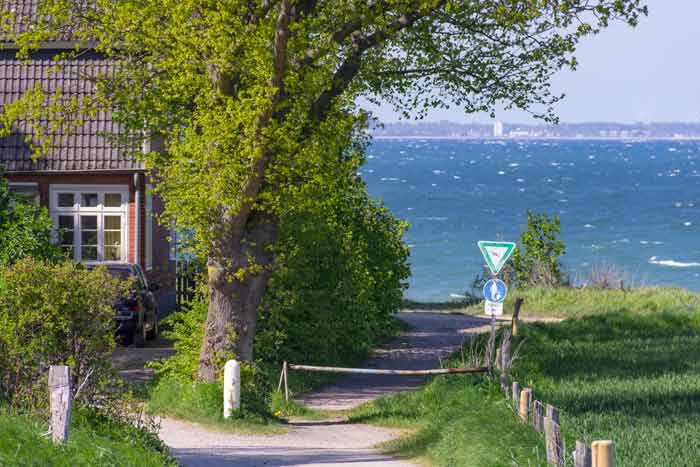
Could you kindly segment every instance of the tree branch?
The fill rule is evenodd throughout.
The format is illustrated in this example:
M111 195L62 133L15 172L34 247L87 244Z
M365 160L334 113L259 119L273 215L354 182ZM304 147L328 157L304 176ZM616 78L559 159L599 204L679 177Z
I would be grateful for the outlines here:
M311 133L314 124L323 119L331 109L333 100L346 90L352 80L360 71L363 54L369 49L375 47L394 34L413 25L419 20L439 9L445 4L445 0L441 0L428 12L415 11L401 15L385 29L378 30L368 36L355 39L353 45L353 51L335 72L332 81L331 87L323 92L311 106L309 112L309 122L303 132L306 137Z

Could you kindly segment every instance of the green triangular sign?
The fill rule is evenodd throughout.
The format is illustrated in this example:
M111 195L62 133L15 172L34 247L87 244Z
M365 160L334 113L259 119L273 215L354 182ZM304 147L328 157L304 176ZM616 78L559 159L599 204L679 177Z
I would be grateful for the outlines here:
M511 242L483 241L479 241L478 245L489 268L495 276L497 275L510 257L515 249L516 244Z

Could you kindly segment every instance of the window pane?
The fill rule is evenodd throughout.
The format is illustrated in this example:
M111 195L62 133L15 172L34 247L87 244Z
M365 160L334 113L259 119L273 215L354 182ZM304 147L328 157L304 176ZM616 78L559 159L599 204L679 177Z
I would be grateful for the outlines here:
M98 197L97 193L82 193L82 198L81 207L97 207L98 203Z
M74 194L72 193L59 193L58 196L58 206L61 207L73 207L74 203Z
M120 193L106 193L104 196L104 206L107 207L121 207L122 201L122 197Z
M81 229L84 230L96 230L97 228L97 216L81 216Z
M121 242L121 232L117 231L105 231L104 236L104 246L120 246Z
M59 216L58 219L58 227L61 229L73 229L74 227L74 218L71 214L70 216Z
M104 251L104 261L121 261L121 248L117 246L106 246L105 244Z
M62 230L60 231L59 232L59 244L63 246L69 246L73 245L74 241L74 231L70 230Z
M97 260L97 247L95 246L82 246L81 249L81 257L83 261L88 260Z
M121 228L121 216L104 216L104 229L107 230L120 230Z
M87 231L83 230L81 233L81 241L82 245L90 246L93 245L97 246L97 231Z

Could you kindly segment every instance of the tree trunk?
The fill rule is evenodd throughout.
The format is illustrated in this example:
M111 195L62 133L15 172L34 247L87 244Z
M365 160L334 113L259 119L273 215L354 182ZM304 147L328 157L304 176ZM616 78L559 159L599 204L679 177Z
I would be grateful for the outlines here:
M277 238L278 219L270 214L254 211L250 215L239 239L234 235L228 237L208 260L208 282L209 298L208 313L200 356L198 378L204 381L215 381L228 356L234 356L237 360L250 362L253 358L253 345L256 329L258 308L263 298L272 272L271 268L274 257L270 248Z

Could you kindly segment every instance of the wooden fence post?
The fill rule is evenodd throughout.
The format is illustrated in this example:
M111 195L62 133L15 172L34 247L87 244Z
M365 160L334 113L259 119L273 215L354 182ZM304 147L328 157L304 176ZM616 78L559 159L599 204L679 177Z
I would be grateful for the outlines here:
M519 408L519 415L522 422L527 424L529 420L530 407L532 396L532 391L530 388L526 388L521 391L520 395Z
M559 425L560 423L559 410L554 407L550 404L546 404L546 416L551 418L555 423Z
M542 433L544 429L544 407L539 400L535 400L533 406L533 424L534 428L538 433Z
M519 297L515 299L514 307L514 311L512 317L512 335L517 337L519 328L519 324L518 320L521 307L525 299Z
M68 438L70 421L71 403L70 370L70 366L55 366L51 365L49 371L49 380L50 402L52 439L55 444L65 444Z
M592 467L614 467L615 463L615 456L614 443L609 440L599 440L592 443L591 455L592 453Z
M512 399L513 405L514 407L518 407L520 394L520 386L518 382L513 380L512 385Z
M589 449L584 441L576 441L574 456L574 467L592 467L591 451L590 447Z
M546 416L544 420L545 441L546 455L548 464L558 467L565 467L565 458L564 454L565 450L561 433L560 425L550 416Z

